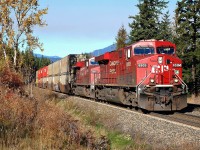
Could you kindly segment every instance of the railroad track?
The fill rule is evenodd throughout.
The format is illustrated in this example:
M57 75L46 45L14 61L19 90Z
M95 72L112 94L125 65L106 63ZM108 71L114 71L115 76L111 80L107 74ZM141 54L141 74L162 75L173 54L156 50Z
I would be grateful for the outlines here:
M200 116L197 116L189 114L185 114L186 111L187 113L187 109L185 110L183 111L185 112L173 112L175 113L169 112L150 112L145 115L148 115L153 116L168 120L180 123L191 126L195 127L200 128ZM144 113L144 112L140 109L131 108L130 106L126 106L118 104L107 102L104 101L103 103L104 103L117 107L123 108L127 110L127 109L135 112ZM102 103L102 101L98 101L96 102ZM191 111L190 108L189 111ZM146 111L145 112L146 114Z
M200 116L197 116L189 114L186 114L184 113L188 111L186 110L182 111L184 112L174 112L176 113L168 112L150 112L145 115L148 115L153 116L168 120L180 123L191 126L195 127L200 128ZM141 113L145 113L140 109L136 109L129 106L126 106L118 104L105 101L96 101L98 103L103 103L109 105L111 105L115 107L119 107L124 109L125 110L133 111L136 112ZM89 101L94 101L96 100L92 99L83 97L82 98ZM55 92L55 93L63 95L67 95L62 93L57 92ZM78 96L73 96L79 98L81 98ZM190 108L189 111L191 111Z
M200 128L200 116L190 115L192 114L187 114L176 112L173 114L164 114L152 112L148 115L150 115L158 117L169 120L181 123L187 125L195 127Z
M145 115L148 115L153 116L168 120L180 123L191 126L195 127L200 128L200 116L193 115L189 114L185 114L185 112L187 112L187 109L182 112L173 112L175 113L169 112L150 112ZM123 109L127 110L127 109L135 112L144 113L141 109L136 109L129 106L119 105L121 104L112 103L105 101L97 101L95 102L102 103L110 105L117 107L123 108ZM88 100L95 101L91 99L90 99L86 99ZM191 111L190 108L188 111ZM146 114L146 111L145 112Z

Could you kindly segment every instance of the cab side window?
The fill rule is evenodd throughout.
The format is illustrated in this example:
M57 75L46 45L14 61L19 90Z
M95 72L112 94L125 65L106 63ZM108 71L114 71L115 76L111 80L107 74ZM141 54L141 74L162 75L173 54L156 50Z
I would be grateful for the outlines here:
M135 47L134 50L134 54L136 55L149 54L154 54L155 52L154 53L154 48L152 47Z

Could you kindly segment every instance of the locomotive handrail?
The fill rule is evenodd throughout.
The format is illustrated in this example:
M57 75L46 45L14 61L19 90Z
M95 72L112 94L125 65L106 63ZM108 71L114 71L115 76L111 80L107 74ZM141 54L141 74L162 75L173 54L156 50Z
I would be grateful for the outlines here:
M136 96L138 99L138 88L149 76L153 73L150 72L147 76L143 78L141 82L136 86Z
M186 90L185 92L187 93L188 91L188 87L186 83L176 74L174 75L177 76L180 81L181 81L184 86L185 86Z

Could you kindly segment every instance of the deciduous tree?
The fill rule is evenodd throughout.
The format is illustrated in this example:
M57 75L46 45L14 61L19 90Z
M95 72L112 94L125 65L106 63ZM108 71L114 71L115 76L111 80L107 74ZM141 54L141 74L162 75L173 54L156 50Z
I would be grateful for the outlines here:
M33 30L35 26L45 26L46 24L42 19L43 15L48 13L47 12L48 8L42 9L40 9L39 0L2 0L0 7L4 9L0 9L1 18L0 23L2 27L2 34L3 34L0 39L1 45L4 44L8 45L9 48L13 49L14 53L13 58L13 62L14 66L16 66L17 60L17 53L19 50L27 50L31 51L37 48L43 50L42 45L39 41L39 38L34 36L33 34L34 30Z
M12 25L12 19L10 17L10 12L11 14L8 3L5 0L3 1L4 0L0 1L0 48L2 54L3 54L5 61L7 58L7 54L6 49L11 42L11 39L9 37L11 36L12 32L10 29Z

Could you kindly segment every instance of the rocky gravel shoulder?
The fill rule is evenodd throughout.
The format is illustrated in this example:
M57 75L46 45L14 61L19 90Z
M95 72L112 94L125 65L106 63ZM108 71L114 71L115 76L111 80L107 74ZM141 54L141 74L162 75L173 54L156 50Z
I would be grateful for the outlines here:
M185 109L187 110L183 113L191 115L198 116L200 117L200 105L198 104L192 104L188 103L188 109Z
M184 114L194 115L195 116L199 116L200 118L200 110L195 110L192 112L187 112Z
M151 143L155 144L159 147L175 145L191 144L192 143L196 145L200 145L200 128L198 128L167 120L152 116L144 114L139 113L128 109L122 108L117 107L112 105L108 105L103 103L99 103L89 100L83 99L85 98L74 97L70 97L65 100L73 101L79 108L80 108L84 111L93 111L103 116L105 123L106 124L112 128L113 128L117 129L134 137L138 137L144 139L146 139L146 142L151 144Z

